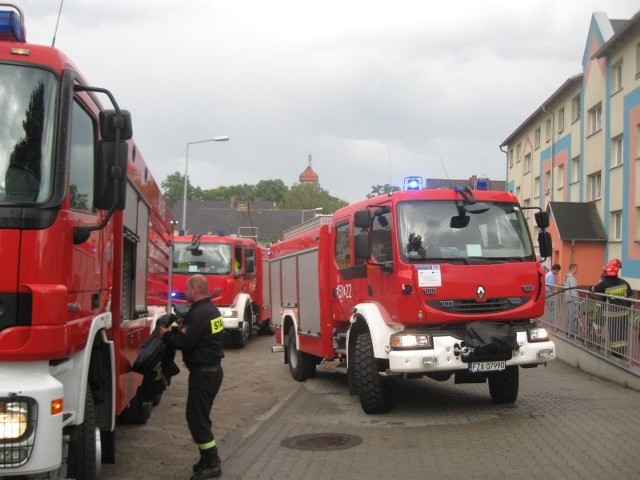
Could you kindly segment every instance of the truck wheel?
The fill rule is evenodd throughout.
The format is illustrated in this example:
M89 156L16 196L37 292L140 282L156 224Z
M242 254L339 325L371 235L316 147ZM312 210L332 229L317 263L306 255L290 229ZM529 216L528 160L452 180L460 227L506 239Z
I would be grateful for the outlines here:
M354 356L354 370L356 391L359 397L362 409L365 413L372 414L386 413L390 410L392 405L391 392L391 386L380 375L372 344L370 333L359 334L356 340Z
M314 377L316 372L316 364L313 356L299 351L296 346L296 339L294 333L290 333L287 338L288 360L289 367L292 377L297 381L302 382L309 378Z
M86 397L84 422L76 427L70 442L67 463L67 477L78 480L80 479L93 480L100 477L101 453L101 438L99 429L96 428L95 419L95 409L91 392L87 390Z
M251 310L247 308L244 313L244 317L241 329L233 332L232 340L235 347L238 348L244 348L246 345L249 337L250 337L252 329L252 317Z
M491 398L494 403L502 404L513 403L517 400L519 387L519 366L510 366L503 371L490 374L488 378L489 387Z

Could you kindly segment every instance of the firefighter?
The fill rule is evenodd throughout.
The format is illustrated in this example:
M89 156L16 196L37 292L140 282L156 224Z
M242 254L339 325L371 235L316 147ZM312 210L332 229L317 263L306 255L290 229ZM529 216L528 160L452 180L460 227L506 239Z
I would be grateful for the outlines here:
M623 267L619 259L614 258L604 266L601 281L596 285L591 287L591 291L598 294L603 294L610 295L617 298L607 297L602 299L606 304L604 319L608 324L608 329L610 348L617 353L623 353L626 346L628 310L632 302L625 299L633 296L633 291L629 283L625 280L619 277L619 269Z
M211 303L206 276L197 274L188 278L184 293L191 306L180 329L159 328L159 332L165 344L182 351L184 362L189 371L187 404L186 405L186 420L193 439L199 448L200 458L193 466L193 475L190 480L200 480L222 476L221 463L212 429L210 416L214 400L221 386L223 375L221 360L224 356L223 347L223 329L222 320L219 310Z

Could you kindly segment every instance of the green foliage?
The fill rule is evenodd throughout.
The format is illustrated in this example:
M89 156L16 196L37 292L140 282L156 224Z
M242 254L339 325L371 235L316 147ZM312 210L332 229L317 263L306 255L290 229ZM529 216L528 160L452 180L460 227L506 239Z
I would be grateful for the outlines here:
M281 209L292 209L309 210L321 207L323 214L331 213L343 206L348 205L345 201L332 196L317 184L313 183L302 183L296 184L289 188L279 179L260 180L256 185L242 184L227 186L222 186L212 189L203 190L199 187L194 187L189 179L188 186L188 199L200 198L204 200L229 200L233 198L242 203L261 200L273 201ZM184 186L184 176L177 171L167 177L161 184L162 191L168 203L172 207L183 198Z
M302 210L322 208L322 214L327 214L332 213L343 206L348 205L345 201L337 198L330 195L328 191L321 188L318 184L312 183L298 183L293 185L285 195L279 208L284 209L297 209Z
M184 196L184 175L177 171L172 174L168 175L166 179L161 184L161 188L164 196L169 206L173 207L177 202L182 200ZM188 195L187 194L188 200L202 197L202 188L195 186L194 187L189 179L188 181L187 189Z
M401 190L401 187L395 186L388 184L383 185L377 184L379 185L372 186L372 191L365 197L372 198L381 195Z

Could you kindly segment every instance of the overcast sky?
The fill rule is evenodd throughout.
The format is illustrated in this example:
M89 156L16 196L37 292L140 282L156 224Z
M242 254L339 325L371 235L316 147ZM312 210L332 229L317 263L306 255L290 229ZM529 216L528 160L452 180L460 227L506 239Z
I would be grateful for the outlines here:
M505 156L498 146L570 76L579 73L592 12L604 11L610 19L628 19L640 9L639 0L452 0L439 2L424 0L329 0L311 2L303 0L64 0L55 46L65 51L93 85L111 89L121 107L132 112L135 141L159 183L174 172L184 173L187 143L228 135L230 142L190 145L188 173L192 183L205 189L278 178L291 187L308 164L309 153L322 187L338 198L353 201L364 198L374 184L401 185L404 176L467 178L475 174L505 180ZM30 42L52 44L60 0L21 0L20 5L26 16L27 38Z

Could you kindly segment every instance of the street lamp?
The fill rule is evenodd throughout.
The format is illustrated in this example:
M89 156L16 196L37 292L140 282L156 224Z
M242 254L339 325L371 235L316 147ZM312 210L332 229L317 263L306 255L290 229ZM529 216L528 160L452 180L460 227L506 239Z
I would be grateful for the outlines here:
M188 185L188 170L189 150L189 146L194 144L210 142L220 142L229 140L229 136L220 136L209 139L191 142L187 142L186 147L185 165L184 186L183 201L182 224L182 231L186 234L187 225L186 222L187 191Z
M320 213L323 209L323 207L319 207L312 209L302 210L302 215L301 222L304 222L305 214L307 212L316 212L315 215L317 216L319 211Z

